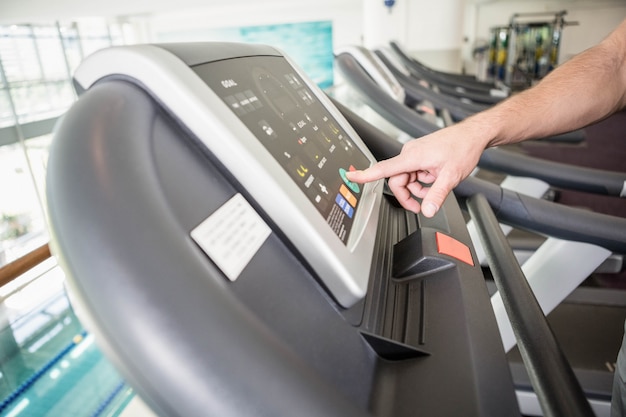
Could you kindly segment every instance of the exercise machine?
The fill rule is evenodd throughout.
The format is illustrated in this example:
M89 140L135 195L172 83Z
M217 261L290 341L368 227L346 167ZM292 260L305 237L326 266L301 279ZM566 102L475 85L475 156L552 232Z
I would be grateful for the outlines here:
M558 62L560 45L563 29L567 26L579 24L575 22L565 22L567 11L563 10L558 12L542 12L516 13L512 15L507 26L500 26L491 28L488 72L491 79L502 81L511 88L526 88L544 77L557 66Z
M412 77L426 82L437 87L442 93L467 100L474 103L492 105L501 101L509 95L509 89L502 85L498 87L492 83L484 82L453 74L433 70L414 58L396 41L392 41L389 46L407 68Z
M455 197L450 195L437 217L428 219L405 212L385 190L383 181L359 186L345 179L346 170L369 167L376 159L332 102L282 52L267 46L223 43L120 46L96 52L80 66L74 78L80 97L56 131L48 167L47 196L54 252L65 270L75 309L100 345L151 409L159 416L300 416L519 415L516 397L485 283ZM547 410L569 415L590 416L592 412L558 352L533 366L559 381L537 386Z

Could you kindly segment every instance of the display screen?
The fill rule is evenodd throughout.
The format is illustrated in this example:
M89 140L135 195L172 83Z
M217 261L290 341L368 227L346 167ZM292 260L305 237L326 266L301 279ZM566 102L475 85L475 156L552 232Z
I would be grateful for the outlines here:
M225 60L197 66L192 68L230 108L280 164L316 208L342 242L346 243L361 199L362 186L346 179L345 174L348 170L368 168L370 161L356 146L287 61L283 57L260 56Z

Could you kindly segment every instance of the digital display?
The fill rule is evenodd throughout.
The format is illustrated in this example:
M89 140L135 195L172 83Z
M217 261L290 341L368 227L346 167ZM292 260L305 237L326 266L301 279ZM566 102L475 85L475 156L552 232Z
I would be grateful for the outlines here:
M258 139L284 169L316 208L342 242L346 243L361 199L362 186L348 181L344 174L349 170L367 168L370 164L369 160L356 146L287 61L283 57L260 56L213 62L192 68L225 103Z

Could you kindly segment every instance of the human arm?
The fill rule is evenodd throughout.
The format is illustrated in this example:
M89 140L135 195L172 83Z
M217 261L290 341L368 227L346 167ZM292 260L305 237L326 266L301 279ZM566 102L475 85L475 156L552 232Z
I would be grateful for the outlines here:
M599 120L626 106L626 20L600 44L576 56L553 71L535 87L516 95L494 107L473 116L458 124L407 143L398 156L381 162L366 170L349 173L349 179L356 182L366 182L388 177L390 187L400 203L409 210L416 212L422 211L428 217L434 215L450 191L471 172L477 163L483 150L488 147L548 136L579 128ZM423 198L422 205L412 197Z

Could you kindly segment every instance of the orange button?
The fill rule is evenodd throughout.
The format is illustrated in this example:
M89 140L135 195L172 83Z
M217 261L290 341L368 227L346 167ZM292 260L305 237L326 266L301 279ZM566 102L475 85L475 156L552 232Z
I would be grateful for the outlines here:
M356 197L350 192L346 186L342 184L340 187L340 193L348 202L352 207L356 207L357 201Z
M440 232L436 232L436 239L438 251L440 254L444 254L453 257L470 265L474 267L474 263L471 254L470 249L466 245L451 237Z

